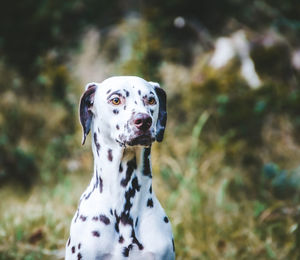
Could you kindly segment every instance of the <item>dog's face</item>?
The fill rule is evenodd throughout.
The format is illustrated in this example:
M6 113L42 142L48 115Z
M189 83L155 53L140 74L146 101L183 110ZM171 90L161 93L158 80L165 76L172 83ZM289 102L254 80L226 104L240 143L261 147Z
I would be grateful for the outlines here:
M90 83L86 86L86 90L81 99L80 104L80 121L82 125L84 134L83 143L89 131L92 120L97 121L97 126L100 132L107 140L111 140L118 143L122 146L133 146L137 145L148 146L155 140L162 141L167 118L166 109L166 97L165 92L161 89L157 83L148 82L138 77L112 77L100 83Z

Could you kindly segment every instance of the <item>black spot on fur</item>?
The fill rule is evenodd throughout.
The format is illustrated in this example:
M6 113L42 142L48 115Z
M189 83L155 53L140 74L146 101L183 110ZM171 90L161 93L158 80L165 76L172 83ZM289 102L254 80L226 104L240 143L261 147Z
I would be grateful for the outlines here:
M124 213L123 218L125 214L126 218L127 217L129 216L130 210L132 206L132 203L130 202L131 198L133 198L135 196L136 192L140 191L140 187L142 187L138 184L138 180L137 176L135 176L132 181L132 187L129 188L125 193L125 200L124 209L122 213ZM133 222L132 219L129 221L125 221L131 223Z
M128 183L129 182L133 172L137 167L136 162L136 158L134 157L133 159L127 162L127 167L125 179L124 177L121 181L121 185L124 187L126 187Z
M95 216L91 219L94 221L98 221L98 216Z
M149 189L150 194L152 194L152 184Z
M82 248L81 247L81 243L78 244L78 249Z
M79 216L79 209L77 209L77 212L76 217L74 222L76 223Z
M153 206L153 201L151 197L150 199L148 199L147 203L147 207L148 207L152 208Z
M118 124L116 126L117 131L118 130L120 129L120 128Z
M71 249L72 254L76 253L75 252L75 247L74 245Z
M120 147L125 147L125 144L120 141L116 139L115 138L116 143L118 143Z
M94 185L93 190L98 187L99 179L98 174L98 170L96 170L96 183L94 183Z
M78 252L77 258L78 260L82 259L82 255L79 253Z
M173 252L175 252L175 248L174 239L172 239Z
M114 213L116 221L115 224L115 229L118 234L119 232L119 226L120 218L117 214L115 209Z
M87 217L82 215L81 214L80 218L84 223L87 219Z
M115 210L114 214L116 219L115 225L115 229L118 234L120 230L119 231L119 226L120 222L124 225L130 225L133 229L133 220L130 215L130 212L125 210L125 209L121 212L121 214L119 217ZM125 208L125 206L123 207Z
M119 237L119 243L123 243L124 241L124 239L122 235Z
M132 188L138 191L140 191L140 189L141 185L139 185L137 176L135 176L132 181Z
M119 232L119 223L117 221L115 224L115 229L118 234Z
M134 103L137 104L136 100Z
M138 218L137 216L135 223L135 227L137 227L138 223Z
M67 244L68 247L70 245L71 237L69 237Z
M130 248L124 247L123 251L123 255L124 257L128 257L129 255L129 249Z
M111 161L113 160L112 151L110 148L108 151L108 160Z
M96 237L100 237L100 233L97 231L92 231L92 235Z
M169 218L168 220L167 216L164 217L164 222L167 223L169 222Z
M111 92L111 89L110 89L105 93L108 94Z
M110 210L110 214L113 215L113 212L111 208Z
M155 110L150 109L150 112L153 117L154 111Z
M113 111L114 114L118 114L119 112L119 110L115 109Z
M99 156L100 147L100 143L99 145L97 138L97 135L98 134L94 133L94 140L96 148L97 154Z
M103 190L103 181L101 177L99 177L99 182L100 180L99 188L101 194Z
M122 163L120 163L119 168L119 172L122 173L123 171Z
M98 186L99 181L98 178L98 172L96 169L96 182L94 184L93 189L89 192L87 196L85 196L86 201L87 200ZM100 178L100 185L101 183L101 176ZM101 186L100 187L101 189Z
M124 89L125 93L126 93L126 97L129 97L129 93L130 95L129 91L128 91Z
M93 193L95 186L94 184L93 189L93 190L89 192L87 196L85 196L86 201L88 198L89 200L90 195Z
M131 204L130 200L133 196L134 198L135 193L135 189L130 188L127 192L126 190L125 197L126 201L124 207L124 211L129 213L130 210L132 206L132 202Z
M146 102L145 102L148 98L147 99L147 95L144 95L142 98L143 105L146 106Z
M143 158L143 165L142 167L143 175L151 177L152 176L151 174L151 170L149 157L151 150L151 148L149 147L144 149Z
M124 110L126 110L126 104L124 107Z
M138 94L141 95L141 90L138 90Z
M120 218L121 223L124 225L131 225L131 226L133 225L133 221L129 214L129 211L128 213L122 212Z
M132 229L132 234L131 235L132 239L132 243L134 243L138 246L139 250L143 250L144 248L142 244L140 243L136 237L134 229Z
M104 215L100 215L100 218L99 216L101 223L102 221L105 225L109 225L110 223L110 219Z

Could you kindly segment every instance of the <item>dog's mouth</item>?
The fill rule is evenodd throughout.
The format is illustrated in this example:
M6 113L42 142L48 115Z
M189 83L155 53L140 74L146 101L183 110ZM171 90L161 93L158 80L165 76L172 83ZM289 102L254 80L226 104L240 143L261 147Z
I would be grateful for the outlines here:
M150 132L148 133L143 133L136 135L126 142L127 145L130 146L134 146L138 145L145 146L150 146L155 140L154 136L153 138Z

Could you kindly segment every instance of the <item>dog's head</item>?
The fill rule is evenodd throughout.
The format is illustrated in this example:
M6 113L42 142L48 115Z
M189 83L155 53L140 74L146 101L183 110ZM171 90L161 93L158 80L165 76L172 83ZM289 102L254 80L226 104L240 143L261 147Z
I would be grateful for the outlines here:
M98 127L101 135L105 138L118 143L122 146L133 146L137 145L148 146L155 140L162 142L166 125L167 116L166 107L166 95L164 91L157 83L149 82L137 77L121 76L123 77L113 77L106 80L101 83L91 83L87 84L86 89L80 100L80 120L83 130L83 139L82 144L84 144L86 137L90 130L92 122Z

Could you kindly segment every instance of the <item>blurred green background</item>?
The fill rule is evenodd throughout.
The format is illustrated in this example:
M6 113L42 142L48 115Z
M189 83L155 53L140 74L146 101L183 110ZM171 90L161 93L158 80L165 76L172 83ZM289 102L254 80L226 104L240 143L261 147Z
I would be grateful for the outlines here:
M67 0L25 0L3 2L0 11L0 259L62 259L71 221L81 194L90 180L93 164L90 143L81 147L81 130L77 115L79 98L87 82L103 80L111 75L136 75L152 81L158 81L168 94L168 125L163 144L155 144L153 154L154 188L172 223L175 240L177 259L300 259L300 134L300 90L299 86L300 64L300 5L298 0L215 0L206 1L160 0Z

